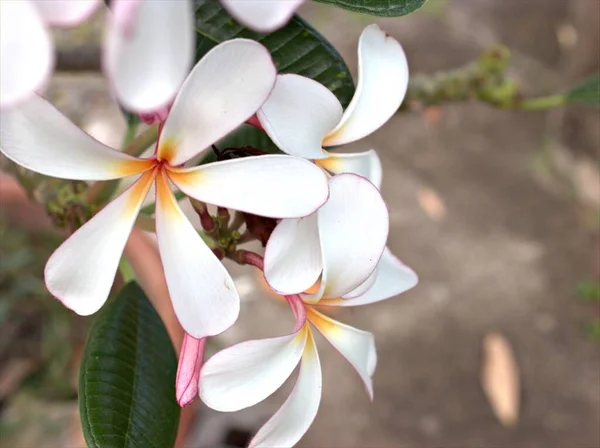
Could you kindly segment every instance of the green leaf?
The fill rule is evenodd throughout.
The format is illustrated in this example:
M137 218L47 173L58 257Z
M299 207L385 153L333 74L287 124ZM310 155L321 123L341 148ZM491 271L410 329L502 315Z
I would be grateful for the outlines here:
M280 73L294 73L314 79L329 88L338 98L344 107L348 105L354 93L354 86L351 75L345 63L335 48L319 33L306 22L295 15L286 26L279 30L269 34L260 34L253 32L234 21L220 5L219 1L211 0L195 0L197 41L196 60L200 59L206 52L219 43L229 39L241 37L258 41L268 48Z
M271 153L282 153L279 149L271 140L266 133L251 125L244 124L231 133L216 145L221 149L229 147L240 147L249 146Z
M411 13L425 4L426 0L315 0L321 3L330 4L341 8L360 13L386 17L393 17L402 16Z
M163 448L172 447L176 438L180 411L175 399L175 381L177 366L176 355L164 325L142 290L135 282L130 282L120 291L115 300L105 305L90 331L80 368L79 381L79 403L83 431L87 445L92 448L134 448Z
M570 89L566 94L565 98L568 103L577 104L581 104L591 106L600 107L600 73L596 73Z

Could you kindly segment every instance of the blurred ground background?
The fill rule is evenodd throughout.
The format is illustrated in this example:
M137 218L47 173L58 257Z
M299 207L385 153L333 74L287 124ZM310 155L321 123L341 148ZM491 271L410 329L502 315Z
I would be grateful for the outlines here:
M376 334L379 362L374 379L376 400L371 405L354 371L331 347L319 341L324 374L323 397L317 420L299 445L310 447L600 447L600 360L597 323L598 303L588 300L599 276L598 232L600 115L597 110L579 109L531 113L499 110L483 105L467 103L396 115L385 127L348 150L378 149L384 168L383 192L391 210L390 248L420 275L420 286L400 297L377 305L339 311L335 318ZM41 277L45 259L59 239L47 236L44 212L28 203L5 176L0 178L0 406L0 446L20 448L84 446L77 423L76 384L78 360L89 320L74 316L45 294ZM430 0L422 10L405 18L376 20L403 44L413 73L453 68L475 59L481 50L501 41L514 51L513 71L528 94L551 94L598 70L600 41L600 3L595 0ZM119 144L123 125L101 75L75 72L58 74L47 92L57 106L99 139ZM484 336L492 332L500 333L512 347L521 383L519 420L515 427L505 428L495 416L480 383ZM240 322L221 338L224 345L253 337L268 337L290 332L291 313L266 293L251 268L232 267L244 304ZM231 415L212 412L200 405L186 446L215 446L228 437L231 445L255 430L282 404L292 385L288 385L259 406ZM356 75L356 42L363 27L374 19L311 3L300 12L333 42ZM73 45L95 45L100 27L95 25L57 36L62 53L72 55Z

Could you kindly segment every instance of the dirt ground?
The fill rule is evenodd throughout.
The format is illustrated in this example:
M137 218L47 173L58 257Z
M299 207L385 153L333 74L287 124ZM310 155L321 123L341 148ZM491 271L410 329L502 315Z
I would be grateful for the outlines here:
M390 249L419 274L420 284L413 290L397 298L376 305L338 311L335 318L375 334L379 361L374 378L375 400L370 403L357 376L345 360L322 340L318 341L324 375L322 403L316 421L299 445L307 447L600 447L600 347L582 329L591 309L577 300L577 283L594 276L594 259L598 257L597 218L578 199L576 191L551 177L553 160L548 148L561 147L557 113L531 113L503 111L471 103L448 106L430 115L416 112L398 114L382 129L347 150L377 149L384 165L383 193L391 212ZM558 33L568 21L568 2L561 0L498 1L494 0L434 0L425 10L405 18L376 20L387 32L402 41L413 72L427 72L454 67L474 59L483 48L500 41L516 50L515 68L527 90L537 93L567 85L563 72L564 53ZM521 388L520 418L515 428L504 428L494 415L480 385L483 337L489 332L499 332L511 343L520 372ZM292 329L290 311L267 295L250 268L231 267L243 300L242 319L221 338L224 345L254 337L281 336ZM53 84L53 92L61 106L99 135L110 133L116 125L104 83L94 76L68 75ZM230 429L254 431L283 403L292 386L287 385L260 405L236 414L219 414L201 407L186 446L217 446ZM356 42L361 29L373 19L312 3L301 12L338 47L352 71L356 73ZM597 169L585 182L593 197L597 184ZM586 141L586 145L598 149L598 141ZM599 46L598 42L578 43Z

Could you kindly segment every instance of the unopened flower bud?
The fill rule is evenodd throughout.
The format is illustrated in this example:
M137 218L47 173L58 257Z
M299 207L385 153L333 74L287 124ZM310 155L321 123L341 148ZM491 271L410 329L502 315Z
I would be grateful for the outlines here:
M182 407L189 405L198 395L198 386L200 371L204 361L204 355L206 342L206 338L200 339L196 339L186 333L183 342L180 355L176 379L176 397L178 404Z

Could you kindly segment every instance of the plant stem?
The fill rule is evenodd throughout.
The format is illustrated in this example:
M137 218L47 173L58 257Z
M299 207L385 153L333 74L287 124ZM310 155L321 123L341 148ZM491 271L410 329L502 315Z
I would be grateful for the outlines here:
M518 107L523 110L542 110L557 107L565 103L565 99L564 95L554 95L550 96L529 99L521 101Z
M159 125L154 125L149 128L139 135L132 140L124 147L123 152L130 155L135 156L139 156L148 148L155 142L157 141L159 133Z

